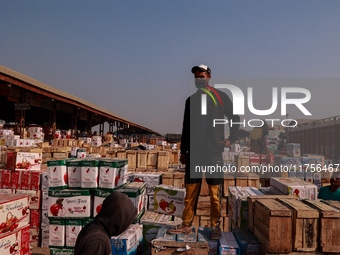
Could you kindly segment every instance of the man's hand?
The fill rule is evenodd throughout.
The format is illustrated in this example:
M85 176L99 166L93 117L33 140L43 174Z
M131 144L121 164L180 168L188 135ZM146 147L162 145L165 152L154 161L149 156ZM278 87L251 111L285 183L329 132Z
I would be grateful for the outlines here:
M180 158L180 162L183 164L186 164L186 154L181 154Z
M230 141L226 139L227 140L220 141L220 145L221 144L225 147L226 147L230 148L231 144L231 142Z

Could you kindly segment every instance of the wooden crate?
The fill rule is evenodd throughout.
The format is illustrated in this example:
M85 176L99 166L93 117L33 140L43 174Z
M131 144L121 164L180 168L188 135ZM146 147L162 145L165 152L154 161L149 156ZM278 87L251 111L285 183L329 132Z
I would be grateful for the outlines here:
M246 176L236 176L235 180L236 186L247 187L248 185L248 177Z
M68 158L68 153L66 152L54 152L52 157L54 158L52 159L64 159Z
M162 184L172 186L174 185L173 174L173 172L164 172L162 175Z
M51 158L52 157L52 153L48 152L43 152L42 154L42 158Z
M223 217L221 218L223 221L223 231L225 232L229 232L231 231L230 226L230 221L229 217Z
M137 168L140 169L146 169L147 167L147 156L148 152L146 151L138 151L137 158Z
M305 204L301 201L294 199L284 199L280 198L279 201L284 204L292 210L293 222L293 251L305 251L303 252L317 251L318 247L318 226L319 212L311 207Z
M254 173L249 173L247 182L247 186L250 187L255 187L259 189L260 187L260 180L259 175L258 175Z
M157 165L157 169L162 170L166 170L168 168L169 164L169 152L167 151L159 151L158 154Z
M307 201L303 201L303 202L319 211L319 230L320 236L319 238L320 248L322 252L331 253L336 253L340 254L340 211L336 208L320 201ZM331 204L337 201L330 201L330 205Z
M223 187L223 196L228 197L229 195L229 187L231 187L235 186L235 176L231 175L226 175L224 176Z
M128 170L135 170L137 166L137 151L127 151L128 166Z
M147 167L150 168L157 168L157 164L158 152L156 151L149 151L147 158Z
M179 164L179 150L173 150L172 153L172 163L175 164Z
M117 158L124 159L128 158L127 157L127 155L126 151L117 151Z
M279 198L292 199L297 199L296 197L287 195L266 195L264 196L251 196L247 197L248 207L248 228L252 233L254 230L254 221L255 205L255 201L261 199L275 199Z
M175 172L173 175L173 186L175 187L184 188L185 186L185 173L183 172Z
M49 144L49 142L39 142L41 143L36 143L36 145L40 148L47 147L51 146Z
M78 140L78 147L83 147L84 141L82 140Z
M255 201L254 228L254 234L257 239L261 244L265 252L283 253L287 253L292 252L292 214L291 210L279 202L273 199L263 199Z

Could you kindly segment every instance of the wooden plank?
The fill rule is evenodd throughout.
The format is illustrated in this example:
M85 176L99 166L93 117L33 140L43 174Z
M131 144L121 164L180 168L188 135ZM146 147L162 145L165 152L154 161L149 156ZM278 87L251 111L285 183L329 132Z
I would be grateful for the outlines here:
M167 169L169 165L169 152L167 151L158 151L157 168L157 169L161 170L163 169Z
M320 231L319 239L320 247L322 252L336 253L340 253L340 210L334 207L320 201L302 201L306 204L318 210L320 216L319 219L319 233ZM331 204L334 202L330 202Z
M147 158L148 152L146 151L138 151L137 154L137 168L142 169L146 169L147 167Z
M173 183L174 181L173 186L175 187L184 188L185 186L185 173L181 172L175 172L173 175Z
M171 172L164 172L162 175L162 184L169 185L169 186L173 186L174 182L173 184L173 173Z
M126 151L117 151L117 158L126 159L127 157Z
M236 186L247 187L248 185L248 177L244 176L237 176L235 179Z
M229 187L234 187L235 185L235 176L230 175L226 175L224 178L223 183L223 196L228 197L229 193Z
M276 253L281 252L286 253L292 251L292 221L291 217L292 213L290 209L278 202L273 199L264 199L255 201L254 226L254 232L255 236L259 241L264 248L265 252L274 252Z
M284 216L290 217L292 214L291 210L280 203L279 202L272 199L261 199L263 200L258 200L255 202L260 204L269 210L269 216L281 216L286 217Z
M254 173L249 173L248 178L247 182L248 180L247 186L250 187L255 187L259 189L260 187L260 179L258 175Z
M127 151L126 154L127 154L128 164L128 170L132 170L136 169L137 165L137 151Z

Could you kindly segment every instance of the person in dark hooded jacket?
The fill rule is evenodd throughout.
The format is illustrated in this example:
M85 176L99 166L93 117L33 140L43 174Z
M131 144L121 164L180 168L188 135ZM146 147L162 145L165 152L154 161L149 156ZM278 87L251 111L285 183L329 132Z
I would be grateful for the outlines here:
M78 236L75 247L75 255L94 255L92 254L101 255L107 255L112 254L111 243L111 236L116 236L125 231L137 216L137 210L127 195L117 192L112 192L103 202L102 207L98 214L93 221L85 226L81 231Z

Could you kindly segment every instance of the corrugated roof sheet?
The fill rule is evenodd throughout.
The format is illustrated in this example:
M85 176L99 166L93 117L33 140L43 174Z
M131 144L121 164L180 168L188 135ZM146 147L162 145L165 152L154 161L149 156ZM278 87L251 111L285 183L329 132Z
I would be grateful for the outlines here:
M22 74L6 67L1 65L0 66L0 72L6 75L14 78L36 87L57 95L74 101L83 105L111 116L116 119L128 122L131 125L136 126L140 128L145 129L149 131L154 133L159 134L159 133L142 126L138 124L128 120L118 115L104 109L84 100L70 94L54 88L36 80L28 76Z

